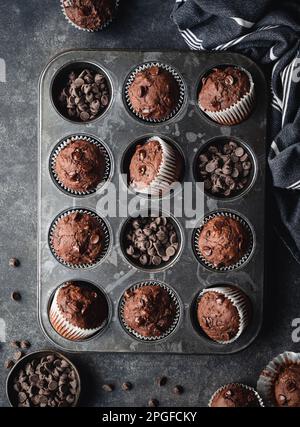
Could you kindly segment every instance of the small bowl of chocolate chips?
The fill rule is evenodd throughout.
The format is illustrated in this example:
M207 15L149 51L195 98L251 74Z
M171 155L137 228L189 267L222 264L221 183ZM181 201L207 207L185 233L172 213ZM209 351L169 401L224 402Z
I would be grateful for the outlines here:
M81 387L80 377L76 368L70 360L60 353L49 350L32 352L19 360L14 366L7 377L6 388L7 395L10 405L14 407L72 407L77 406L80 395Z

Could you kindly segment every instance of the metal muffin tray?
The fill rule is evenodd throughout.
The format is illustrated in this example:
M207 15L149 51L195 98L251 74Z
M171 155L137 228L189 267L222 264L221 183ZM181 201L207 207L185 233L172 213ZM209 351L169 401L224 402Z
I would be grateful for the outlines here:
M192 354L230 354L244 349L255 339L261 326L263 317L264 261L265 183L266 148L265 144L267 91L263 74L251 60L238 54L228 53L201 53L185 51L149 51L73 50L61 53L51 60L43 72L39 83L39 116L38 257L38 310L40 324L47 337L57 346L67 351L129 352L146 352ZM72 269L56 261L49 247L49 231L52 221L62 212L74 207L95 211L99 196L98 192L82 197L71 195L61 190L53 181L49 167L50 156L57 143L70 135L86 135L100 139L110 150L112 157L111 181L117 185L122 167L124 152L137 139L155 135L171 140L179 147L185 161L184 170L184 181L194 181L194 160L199 149L211 139L217 137L231 137L244 142L255 159L255 176L252 186L239 197L228 200L215 198L205 195L205 215L220 210L231 211L246 219L254 233L254 246L251 257L239 269L217 272L199 263L193 251L193 229L184 228L185 218L177 218L181 231L182 250L178 259L163 271L141 271L130 265L122 253L120 239L120 234L125 218L106 218L112 234L112 242L108 254L102 262L92 268ZM74 342L62 338L51 326L48 316L49 300L58 286L67 280L74 280L91 282L105 292L110 305L110 316L106 329L86 341ZM180 299L181 313L178 325L172 333L162 340L142 341L126 333L119 319L119 307L121 298L125 290L136 283L157 280L173 288ZM124 96L124 90L127 77L135 69L146 62L156 62L171 66L182 77L185 88L184 102L178 113L168 121L161 123L148 123L137 118L128 110ZM236 65L250 72L254 80L257 97L256 104L248 119L235 126L221 126L213 122L202 113L197 104L197 94L201 76L214 67L225 64ZM85 123L71 122L58 113L52 101L52 82L58 71L65 67L78 62L95 64L106 74L110 83L112 95L110 106L102 116L92 122ZM253 309L251 322L243 334L234 343L223 345L211 341L200 332L195 323L195 301L202 288L223 284L232 284L242 289L251 300ZM136 194L128 193L128 200Z

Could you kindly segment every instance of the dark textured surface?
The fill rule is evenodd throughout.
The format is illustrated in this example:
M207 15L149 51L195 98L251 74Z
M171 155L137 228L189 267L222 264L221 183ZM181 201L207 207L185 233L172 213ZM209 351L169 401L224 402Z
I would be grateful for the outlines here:
M48 2L15 0L2 0L0 7L0 57L5 59L7 67L7 83L0 83L0 146L0 219L0 341L4 341L3 330L6 323L6 343L0 342L0 406L6 406L4 360L13 353L7 342L14 339L30 339L34 350L50 347L39 328L36 318L36 211L37 139L37 83L40 72L51 56L64 49L78 47L107 48L185 48L184 44L168 17L174 0L132 0L123 6L118 20L104 33L88 34L75 30L65 22L59 9L59 1ZM291 337L293 319L300 316L299 300L300 296L300 269L270 228L268 241L269 255L267 265L268 273L265 308L265 322L261 333L253 345L241 353L227 357L114 354L94 354L71 357L82 371L84 396L81 404L88 405L142 406L152 397L159 399L162 405L206 405L210 395L220 385L229 381L242 381L254 386L261 370L272 357L285 350L299 351L300 344L293 344ZM175 384L184 384L185 394L173 397L170 391ZM159 389L154 378L163 374L169 377L168 385ZM116 390L112 393L105 393L100 389L103 382L116 383ZM12 255L21 259L21 266L16 269L8 266L8 260ZM16 289L22 293L22 301L18 303L10 300L10 293ZM134 385L133 390L128 392L121 391L121 383L130 380ZM271 209L269 225L273 219Z

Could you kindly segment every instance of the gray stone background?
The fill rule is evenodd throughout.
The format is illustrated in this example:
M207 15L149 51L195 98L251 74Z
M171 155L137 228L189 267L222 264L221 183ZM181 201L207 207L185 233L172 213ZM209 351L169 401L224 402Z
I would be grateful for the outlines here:
M117 20L104 32L89 34L76 30L65 21L59 7L59 0L0 0L0 57L5 60L7 68L7 83L0 83L0 345L0 406L6 406L5 382L7 373L3 366L5 360L13 354L8 342L14 339L30 339L33 350L51 347L44 336L37 322L36 301L37 288L36 277L36 228L37 160L37 94L38 78L43 68L52 56L64 49L79 48L186 49L185 45L169 17L175 0L136 0L124 1ZM241 353L229 357L125 354L84 354L71 356L82 372L84 391L81 405L94 406L144 406L151 397L157 398L163 406L205 406L210 396L217 387L232 380L255 385L260 372L270 359L284 350L299 351L300 345L291 342L292 320L300 316L300 269L272 228L272 210L269 209L268 251L265 308L265 320L260 335L250 347ZM168 386L159 389L155 384L155 378L163 374L169 378ZM114 382L117 390L112 393L103 393L100 386L103 382ZM186 390L182 396L173 396L170 391L174 384L182 384ZM7 265L11 255L21 259L21 266L15 270ZM119 388L125 379L135 384L132 392L124 392ZM19 290L22 294L22 302L16 303L10 299L12 290Z

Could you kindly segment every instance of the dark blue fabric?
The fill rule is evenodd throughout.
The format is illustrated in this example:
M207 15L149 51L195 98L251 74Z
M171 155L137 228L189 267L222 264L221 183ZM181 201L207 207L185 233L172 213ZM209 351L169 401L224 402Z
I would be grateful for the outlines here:
M172 16L174 21L185 40L192 49L221 51L228 50L242 53L250 57L259 64L271 67L272 73L270 84L271 100L268 135L270 144L269 159L269 165L273 181L274 193L280 219L279 232L284 239L296 259L300 262L300 0L294 0L277 2L273 0L184 0L176 2Z

